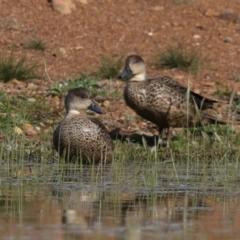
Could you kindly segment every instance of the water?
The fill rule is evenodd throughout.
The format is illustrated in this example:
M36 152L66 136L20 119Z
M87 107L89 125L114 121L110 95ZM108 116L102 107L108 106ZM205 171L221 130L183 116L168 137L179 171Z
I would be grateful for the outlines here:
M173 176L164 170L160 175L147 179L139 170L131 172L131 166L125 171L118 169L118 176L113 168L102 169L89 167L80 170L75 168L71 171L59 171L59 166L51 165L43 168L48 177L44 176L42 167L35 166L35 171L24 168L20 173L7 176L2 174L0 189L0 233L1 239L11 240L16 239L83 239L132 240L165 239L169 240L190 239L203 239L207 240L216 239L240 239L240 194L237 180L219 184L219 179L216 180L218 184L214 184L215 181L204 181L198 178L186 179L186 174L178 175L178 181L174 180ZM157 174L151 168L145 169L145 175Z

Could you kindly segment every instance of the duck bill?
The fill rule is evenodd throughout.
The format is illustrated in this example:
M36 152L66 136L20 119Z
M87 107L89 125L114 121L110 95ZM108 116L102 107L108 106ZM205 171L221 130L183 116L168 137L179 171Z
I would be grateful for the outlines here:
M88 109L94 112L101 114L105 114L105 112L100 108L98 106L95 102L92 101L91 105L88 107Z
M131 76L132 72L128 66L127 68L125 68L123 72L122 71L121 75L119 75L120 80L121 79Z

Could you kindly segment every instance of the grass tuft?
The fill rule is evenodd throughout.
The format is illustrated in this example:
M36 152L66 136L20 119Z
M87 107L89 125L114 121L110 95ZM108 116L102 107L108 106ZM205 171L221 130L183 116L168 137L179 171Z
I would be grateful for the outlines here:
M165 52L161 53L156 56L156 65L160 68L166 68L168 69L177 68L181 70L195 74L199 71L202 66L202 57L200 53L194 48L188 49L184 47L181 44L176 47L170 46L168 46Z
M69 80L64 82L60 82L52 86L48 91L50 95L55 96L59 95L60 96L64 95L69 90L78 87L84 87L88 89L89 89L93 96L95 96L99 94L101 95L105 95L106 93L106 91L102 90L101 87L96 80L93 79L93 77L89 77L85 75L82 74L80 77L73 79L69 79Z
M44 51L46 48L46 43L41 40L37 39L31 39L27 44L26 48L30 49L34 49L40 51Z
M214 94L215 96L220 98L229 99L232 94L232 92L227 86L224 90L220 89L217 89L215 93Z
M0 81L7 82L13 79L21 80L23 81L28 79L39 78L40 78L40 76L36 74L37 65L31 65L26 63L26 57L23 57L19 60L15 60L15 57L14 59L13 54L12 54L8 57L9 58L0 56Z
M114 78L118 76L119 72L121 69L123 65L123 56L121 56L116 59L111 57L103 56L102 55L100 62L101 60L101 64L97 72L93 73L93 75L95 75L101 78L106 79Z
M230 77L229 75L230 79L236 81L236 82L240 82L240 75L239 71L235 70L230 74Z

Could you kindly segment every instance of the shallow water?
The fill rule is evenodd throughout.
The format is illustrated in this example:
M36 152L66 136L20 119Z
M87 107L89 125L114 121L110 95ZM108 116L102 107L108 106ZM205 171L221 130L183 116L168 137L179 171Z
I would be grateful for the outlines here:
M186 180L186 168L180 169L181 174L174 178L170 170L157 172L152 167L136 170L129 166L125 169L114 169L114 166L102 169L95 167L75 168L68 170L53 164L49 166L35 166L24 168L20 171L13 171L11 175L2 173L0 192L0 231L1 239L50 239L125 239L129 240L166 239L172 240L187 239L240 239L240 195L238 178L226 180L225 184L220 184L218 179L204 181L204 176L194 174ZM158 174L151 179L145 176Z

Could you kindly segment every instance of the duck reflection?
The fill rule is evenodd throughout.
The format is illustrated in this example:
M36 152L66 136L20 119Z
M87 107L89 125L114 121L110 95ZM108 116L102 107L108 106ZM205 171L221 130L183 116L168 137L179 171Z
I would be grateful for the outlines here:
M157 192L143 190L144 188L132 190L130 188L119 186L111 186L106 180L101 187L96 186L96 182L71 182L59 183L54 182L46 185L20 185L15 182L7 184L2 184L0 194L0 211L1 235L5 238L12 238L17 239L20 233L24 238L28 238L29 234L37 239L45 239L43 235L54 239L101 239L112 240L116 239L133 240L162 239L175 239L171 237L176 234L180 239L184 239L185 235L194 240L196 235L201 234L210 236L203 239L232 239L229 234L239 233L240 212L236 210L239 208L239 195L234 195L228 196L221 194L202 194L193 190L188 190L180 192L179 190L162 189ZM220 230L225 232L222 238L218 238ZM231 231L224 231L230 228ZM190 231L194 236L189 235ZM30 231L28 226L32 226Z
M70 191L55 189L54 193L59 199L59 203L63 206L62 221L63 225L70 231L69 234L72 234L73 229L76 228L83 233L83 230L89 230L93 231L101 229L101 233L107 229L117 233L118 239L142 239L142 230L150 229L157 226L158 230L163 233L182 230L184 225L191 219L196 219L208 212L212 210L206 196L197 193L191 195L186 192L178 193L180 192L166 193L160 195L154 194L145 195L143 194L137 195L132 193L106 192L81 191L77 190ZM77 234L75 230L73 234Z

